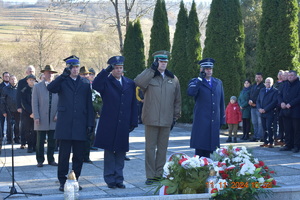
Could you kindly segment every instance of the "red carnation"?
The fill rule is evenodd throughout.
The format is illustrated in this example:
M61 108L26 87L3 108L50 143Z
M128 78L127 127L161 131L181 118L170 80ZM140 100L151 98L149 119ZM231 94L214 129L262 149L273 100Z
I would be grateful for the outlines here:
M230 176L228 174L224 173L221 174L222 179L226 179Z
M217 193L218 191L218 189L217 188L213 188L210 193Z
M179 165L183 164L181 163L189 159L185 158L181 158L183 159L180 159L178 163L179 163Z
M259 165L262 166L264 166L265 165L263 161L259 161Z
M276 173L274 171L270 171L271 175L272 174Z
M277 183L275 179L272 180L272 185L276 185Z
M261 166L258 164L254 164L254 165L256 168L260 168Z

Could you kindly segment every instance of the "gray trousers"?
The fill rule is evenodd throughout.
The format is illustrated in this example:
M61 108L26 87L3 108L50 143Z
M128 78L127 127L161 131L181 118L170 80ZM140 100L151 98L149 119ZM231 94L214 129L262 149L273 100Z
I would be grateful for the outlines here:
M105 149L104 152L104 179L107 184L112 184L123 183L124 179L123 175L124 161L126 153L127 152L115 152L108 150Z
M161 177L163 173L163 167L166 161L166 156L169 138L170 132L170 127L166 127L152 126L145 125L145 137L146 141L145 146L145 163L146 177L148 178Z

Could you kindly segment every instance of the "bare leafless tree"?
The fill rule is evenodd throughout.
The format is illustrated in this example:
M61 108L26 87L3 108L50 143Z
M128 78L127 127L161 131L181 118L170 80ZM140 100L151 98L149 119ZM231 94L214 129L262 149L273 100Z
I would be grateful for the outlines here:
M125 33L130 20L133 21L138 18L150 12L154 9L155 0L101 0L97 1L83 0L52 0L48 10L57 9L63 9L68 12L79 14L84 14L89 15L96 16L103 21L110 25L110 27L114 27L116 28L119 40L119 50L122 55L123 50L124 34ZM132 14L133 10L136 13ZM83 24L87 22L84 20Z
M21 49L23 57L28 63L32 64L41 69L47 64L51 64L52 62L56 60L56 54L60 47L61 43L62 36L60 36L56 27L52 25L50 21L41 15L36 15L34 19L31 23L27 28L23 36L26 41L26 45Z

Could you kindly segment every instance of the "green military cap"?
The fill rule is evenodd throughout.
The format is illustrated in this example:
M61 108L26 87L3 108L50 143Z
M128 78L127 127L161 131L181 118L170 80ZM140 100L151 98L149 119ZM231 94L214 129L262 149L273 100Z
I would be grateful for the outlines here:
M163 50L159 50L161 51L157 51L152 54L152 55L154 58L155 61L158 57L158 60L163 61L168 61L168 57L170 56L170 52Z

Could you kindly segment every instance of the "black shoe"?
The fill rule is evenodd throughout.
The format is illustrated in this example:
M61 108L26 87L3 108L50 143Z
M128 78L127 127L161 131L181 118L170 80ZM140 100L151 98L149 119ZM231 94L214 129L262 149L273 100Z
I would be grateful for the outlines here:
M298 153L299 152L299 148L298 147L294 147L292 150L293 153Z
M79 184L79 190L82 190L83 189Z
M38 162L37 167L43 167L43 163L39 163Z
M148 178L145 182L146 185L151 185L156 181L154 179L150 179Z
M227 143L232 142L232 138L231 137L227 137L229 138L226 140Z
M93 164L93 162L89 159L87 159L83 161L84 163Z
M123 189L127 188L126 187L123 183L118 183L117 182L116 187Z
M112 183L108 184L107 183L108 188L115 189L117 188L116 184Z
M281 148L280 147L280 151L291 151L291 148L290 148L286 146L285 146Z
M25 145L21 145L20 148L21 149L25 149L27 147Z
M12 142L11 141L7 141L6 144L12 144Z
M130 161L130 158L127 156L125 156L124 160L129 161Z
M64 184L60 184L59 191L64 192Z
M58 166L58 162L57 164L55 161L51 161L53 162L48 163L49 165L54 166Z
M90 147L90 150L95 150L95 151L99 149L96 147Z

